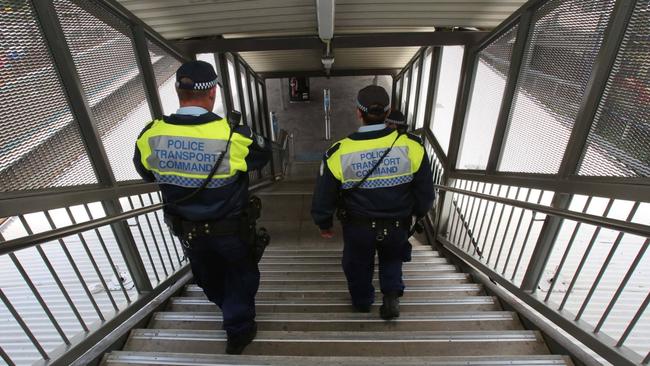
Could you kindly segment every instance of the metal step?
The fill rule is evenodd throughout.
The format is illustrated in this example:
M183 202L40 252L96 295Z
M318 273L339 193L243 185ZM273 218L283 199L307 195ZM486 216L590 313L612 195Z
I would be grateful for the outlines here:
M570 360L561 356L553 355L509 356L442 357L330 357L286 356L212 355L206 354L167 353L131 352L117 351L105 356L103 366L129 366L133 365L146 366L169 366L173 365L200 366L212 365L216 366L235 365L258 366L338 366L343 365L366 366L386 365L403 366L422 366L426 365L437 366L546 366L573 365Z
M337 285L322 285L316 284L307 286L272 286L272 285L261 287L256 295L256 299L301 299L305 298L324 299L349 299L350 296L348 290L345 286ZM405 290L403 298L408 299L441 298L464 296L474 296L482 294L482 286L477 284L468 284L440 285L420 286L410 286ZM193 297L206 297L202 289L195 285L188 285L183 292L184 296ZM377 287L376 297L381 298L381 293Z
M464 331L440 332L311 332L259 331L255 341L247 347L245 353L249 355L287 355L310 356L448 356L516 355L544 354L549 352L539 333L530 331ZM131 334L123 350L131 351L204 353L221 354L225 352L226 335L224 331L206 330L135 329Z
M279 263L260 263L259 268L261 272L273 271L296 272L310 271L329 272L342 272L341 262L339 259L338 261L329 263L318 263L304 264L287 262ZM456 271L456 267L452 265L442 262L444 263L405 263L403 266L403 272L414 272L412 271L425 272ZM379 270L375 267L375 271Z
M265 250L264 258L275 257L314 257L321 258L333 256L340 258L342 255L342 249L333 249L325 250L321 249L309 250L292 249L294 250L277 249L270 246ZM412 254L413 256L436 257L440 257L440 255L437 251L433 251L430 247L422 247L418 248L413 248Z
M312 284L335 285L346 286L347 282L343 273L336 274L334 273L328 273L315 276L310 276L306 278L303 276L279 276L272 274L265 274L261 279L261 286L270 285L276 286L295 285L308 285ZM458 284L469 283L470 279L467 274L459 273L432 273L431 275L409 276L404 276L405 286L418 285L453 284ZM376 287L380 284L377 278L372 282Z
M290 269L285 266L280 266L274 265L259 267L263 277L267 275L272 275L292 277L298 277L302 278L315 276L321 274L342 274L342 269L340 263L339 265L317 266L310 265L292 266ZM411 265L413 264L403 267L402 271L405 276L414 275L427 275L435 273L458 273L457 269L453 264L421 265ZM379 273L378 266L375 266L374 272Z
M500 307L495 298L487 296L473 296L469 297L443 298L435 299L401 300L400 307L402 313L424 311L499 311ZM350 312L354 311L349 299L342 300L330 299L304 299L282 300L258 300L256 302L256 309L258 313L280 312L309 313L323 313ZM171 299L168 305L168 311L196 312L219 312L218 307L204 297L178 297ZM372 306L374 312L379 310L380 302Z
M340 266L341 264L341 256L317 257L305 257L301 256L291 257L287 256L279 257L265 256L259 264L261 266L273 264L288 265L313 264L314 265L329 265L334 264ZM445 257L423 256L412 256L412 261L408 263L419 264L426 264L433 265L450 263ZM376 259L374 263L379 263Z
M399 318L392 321L381 320L376 311L372 313L259 313L256 318L259 330L270 331L449 331L472 330L518 330L522 329L517 317L513 312L453 312L449 313L411 312L403 313ZM222 316L213 312L159 312L154 314L148 328L163 329L178 329L217 330L222 329Z

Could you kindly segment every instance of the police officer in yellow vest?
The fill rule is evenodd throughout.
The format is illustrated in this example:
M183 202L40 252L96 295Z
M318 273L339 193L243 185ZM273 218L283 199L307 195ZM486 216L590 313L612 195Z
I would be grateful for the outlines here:
M408 241L408 234L413 216L423 217L432 206L434 198L432 175L422 141L417 136L400 132L386 126L385 122L389 109L389 96L382 87L371 85L358 91L356 116L364 124L358 131L335 143L325 154L314 193L311 212L314 220L321 230L321 237L332 238L333 215L338 208L338 218L342 221L344 246L342 263L354 307L361 312L369 312L375 298L375 290L372 284L376 251L379 259L379 279L383 300L379 315L384 319L391 319L399 316L399 299L403 294L405 287L402 278L402 261Z
M216 96L217 76L211 64L200 61L191 61L182 65L176 72L176 89L181 107L173 114L152 122L145 127L137 140L134 158L135 168L145 180L159 183L165 205L164 209L166 221L184 245L197 283L202 288L209 299L221 308L223 316L223 326L227 334L227 353L238 354L254 339L257 328L255 322L255 296L261 279L257 264L251 254L251 231L255 227L251 222L248 189L248 171L262 168L271 158L270 144L247 127L233 124L212 112Z

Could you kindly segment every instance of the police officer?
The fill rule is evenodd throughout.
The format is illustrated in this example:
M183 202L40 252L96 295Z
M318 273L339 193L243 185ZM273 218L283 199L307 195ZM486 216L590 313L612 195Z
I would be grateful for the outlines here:
M407 133L408 125L405 117L402 112L396 110L392 110L388 116L385 121L387 126L393 129L395 129L402 133Z
M271 158L270 143L256 135L247 127L233 124L212 112L216 96L217 75L210 64L200 61L191 61L182 65L176 72L176 89L181 106L176 113L151 122L144 129L137 140L134 158L135 168L145 180L159 183L165 205L164 209L166 221L183 244L197 283L209 299L221 308L223 316L223 326L227 334L226 353L239 354L254 339L257 329L255 321L255 296L261 279L257 264L251 255L251 231L255 225L248 221L249 203L247 170L261 169Z
M401 133L386 126L385 122L389 109L389 97L385 90L379 86L371 85L360 90L357 97L357 118L364 123L358 131L335 143L325 154L314 193L311 212L315 223L321 228L321 237L332 238L333 216L338 207L338 216L342 223L344 246L342 263L354 307L361 312L369 312L375 296L375 290L372 284L376 251L379 259L379 281L384 300L379 313L384 320L399 317L399 297L403 296L402 262L412 215L422 217L431 209L434 198L432 175L422 142L417 136Z

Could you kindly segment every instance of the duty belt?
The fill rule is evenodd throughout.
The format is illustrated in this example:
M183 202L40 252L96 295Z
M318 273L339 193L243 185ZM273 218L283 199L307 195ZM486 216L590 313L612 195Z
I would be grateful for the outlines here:
M409 230L411 222L411 218L373 218L358 216L354 216L346 213L342 222L346 224L350 224L358 226L364 226L376 231L378 241L383 241L389 233L389 229L396 228L403 228Z
M183 239L190 240L204 236L215 236L238 235L241 229L241 218L232 218L220 220L200 221L192 221L184 220L177 216L165 214L165 220L170 226L176 235Z

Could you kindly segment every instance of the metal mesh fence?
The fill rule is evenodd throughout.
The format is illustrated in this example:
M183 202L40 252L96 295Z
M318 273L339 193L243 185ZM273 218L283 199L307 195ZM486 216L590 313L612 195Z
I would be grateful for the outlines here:
M82 85L115 176L118 181L139 179L131 161L134 143L139 132L151 118L144 89L143 79L136 60L129 25L92 1L83 1L55 0L54 5L81 80Z
M178 109L179 104L175 90L175 72L182 63L173 56L164 50L154 42L148 40L147 44L154 72L160 98L164 114L167 115L174 113Z
M504 147L499 164L499 171L550 174L557 174L582 99L584 94L595 59L604 38L604 33L613 9L615 1L554 0L548 2L535 12L519 78L506 132Z
M486 168L493 138L507 79L507 75L511 60L512 48L516 40L518 26L515 26L507 31L479 53L475 80L472 95L464 128L457 168L462 169L472 169L481 170Z
M596 176L643 177L650 177L650 109L650 71L648 67L650 60L650 0L638 2L626 32L591 129L579 171L579 175Z
M29 190L96 183L97 181L85 151L77 123L71 113L60 80L37 22L30 2L1 1L2 13L0 24L2 31L0 42L0 102L3 107L0 111L0 153L3 157L0 163L0 191L5 192L23 190ZM64 174L75 168L74 174Z

